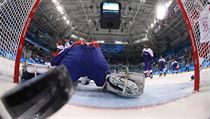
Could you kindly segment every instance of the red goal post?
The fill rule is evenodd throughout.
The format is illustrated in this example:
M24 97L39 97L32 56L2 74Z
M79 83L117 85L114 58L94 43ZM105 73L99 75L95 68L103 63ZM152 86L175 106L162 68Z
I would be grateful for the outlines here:
M205 80L210 77L209 71L208 70L206 71L207 67L208 69L210 65L210 5L209 0L178 0L178 2L180 9L182 13L187 26L188 31L190 35L192 47L193 56L194 64L194 69L195 67L194 74L195 80L194 85L194 89L195 91L199 91L200 87L200 82L201 80Z
M14 84L15 83L19 83L19 74L20 60L23 46L27 30L29 26L33 16L40 2L40 0L2 0L0 3L0 7L1 25L0 30L1 28L0 37L0 73L1 79L3 76L8 78L5 79L13 79Z

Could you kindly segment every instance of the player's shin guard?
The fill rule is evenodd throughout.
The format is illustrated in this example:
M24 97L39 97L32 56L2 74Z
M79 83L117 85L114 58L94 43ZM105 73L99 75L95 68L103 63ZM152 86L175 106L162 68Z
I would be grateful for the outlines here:
M127 79L126 76L117 76L112 74L108 74L110 75L107 75L106 80L106 84L105 82L104 88L105 90L110 91L117 94L121 96L128 97L133 97L140 96L143 92L144 88L144 84L145 80L144 75L140 74L136 75L137 74L129 74Z

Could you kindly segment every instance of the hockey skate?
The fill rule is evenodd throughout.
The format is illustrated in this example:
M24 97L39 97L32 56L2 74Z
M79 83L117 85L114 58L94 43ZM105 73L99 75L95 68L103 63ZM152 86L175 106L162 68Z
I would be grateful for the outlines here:
M164 72L164 76L166 76L166 72Z
M84 77L80 77L78 81L78 83L82 84L83 85L89 85L90 83L90 79L86 76Z
M151 80L153 78L153 74L151 72L149 76L150 78Z

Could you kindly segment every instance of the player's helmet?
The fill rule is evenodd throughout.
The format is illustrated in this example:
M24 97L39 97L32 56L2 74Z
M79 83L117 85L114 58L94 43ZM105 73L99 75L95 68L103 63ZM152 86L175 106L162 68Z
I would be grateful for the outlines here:
M150 45L146 42L144 45L145 48L148 48L149 46Z

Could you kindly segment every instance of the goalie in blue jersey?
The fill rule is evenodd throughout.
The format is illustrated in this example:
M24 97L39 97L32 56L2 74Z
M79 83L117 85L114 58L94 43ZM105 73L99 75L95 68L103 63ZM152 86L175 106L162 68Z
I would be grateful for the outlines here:
M101 49L98 43L95 41L88 43L82 40L83 41L78 41L74 43L68 48L62 50L53 56L51 63L52 66L64 65L67 67L69 74L70 72L71 77L74 82L77 82L80 77L87 77L95 82L96 86L103 87L104 90L110 91L122 96L129 97L133 97L141 95L143 93L144 83L144 76L142 75L135 76L131 74L132 75L119 75L111 73L109 65L106 60L102 53Z

